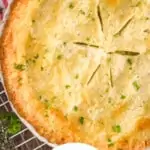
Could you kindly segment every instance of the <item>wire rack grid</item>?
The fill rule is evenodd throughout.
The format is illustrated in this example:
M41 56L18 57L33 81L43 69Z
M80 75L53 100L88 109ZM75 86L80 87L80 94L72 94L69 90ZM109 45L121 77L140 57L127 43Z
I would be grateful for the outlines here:
M27 127L22 123L22 130L16 134L10 137L10 138L14 143L15 147L14 150L51 150L53 149L49 147L49 146L42 142L35 136L31 133ZM5 90L3 84L2 80L0 78L0 110L2 111L13 112L13 111L10 104Z

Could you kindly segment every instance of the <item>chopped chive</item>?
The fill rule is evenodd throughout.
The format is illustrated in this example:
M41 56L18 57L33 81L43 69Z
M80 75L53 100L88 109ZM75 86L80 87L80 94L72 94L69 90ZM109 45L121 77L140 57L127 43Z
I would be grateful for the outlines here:
M63 55L61 55L61 54L57 56L57 59L60 60L62 59Z
M41 67L41 71L45 70L44 69L44 67Z
M150 33L150 30L148 29L146 29L142 32L149 33Z
M69 6L70 9L73 9L74 7L73 3L70 3Z
M90 39L89 36L88 38L87 36L86 41L88 41L89 43Z
M134 81L132 84L136 91L138 91L140 89L140 85L136 82L138 81Z
M18 78L18 82L20 86L22 83L22 78L20 78L22 77Z
M36 59L40 58L39 57L39 54L37 54L33 57Z
M75 105L73 109L75 110L73 111L78 111L78 107L76 106Z
M40 101L42 98L41 94L39 97Z
M124 99L127 97L125 95L120 95L122 96L119 98Z
M79 119L80 124L82 124L83 126L84 122L84 117L81 116Z
M108 142L112 142L113 141L109 138L108 137Z
M32 20L32 23L35 23L35 20Z
M129 57L127 60L127 63L130 65L132 65L132 61Z
M142 3L140 0L135 6L137 7L141 5Z
M85 12L82 10L78 11L81 13L79 14L85 15Z
M79 77L79 75L77 73L75 76L75 79L78 79Z
M111 103L112 102L112 98L110 96L108 99L108 103Z
M110 147L114 146L114 143L108 143L108 147Z
M67 42L63 42L63 45L66 46Z
M46 109L49 109L51 106L50 102L48 101L50 100L45 99L44 102Z
M121 128L120 125L114 125L113 127L112 125L112 130L117 133L120 133L121 132Z
M16 69L22 71L26 69L25 65L21 64L16 64L15 62L14 67Z
M65 88L68 89L72 87L70 85L66 85Z
M114 146L114 144L110 138L108 140L108 147L110 147Z

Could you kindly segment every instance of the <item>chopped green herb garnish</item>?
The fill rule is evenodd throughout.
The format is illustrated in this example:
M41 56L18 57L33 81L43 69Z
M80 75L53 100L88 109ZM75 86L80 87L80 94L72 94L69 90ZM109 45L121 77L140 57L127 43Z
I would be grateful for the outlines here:
M82 10L78 11L81 13L79 14L85 15L85 12Z
M112 147L114 144L110 138L108 140L108 147Z
M38 59L39 58L39 54L36 54L34 57L34 59Z
M35 23L35 20L32 20L32 23Z
M65 47L67 43L65 42L63 42L63 44Z
M69 6L70 9L73 9L74 8L74 4L72 3L70 3Z
M77 73L75 76L75 79L78 79L79 77L79 75Z
M45 70L44 69L44 67L41 67L41 71Z
M135 6L137 7L141 5L142 3L140 0Z
M108 103L111 103L112 102L112 98L110 96L108 99Z
M58 97L54 96L50 99L53 101L57 99L57 98Z
M127 97L125 95L120 95L122 96L119 98L124 99Z
M57 56L57 58L58 60L62 59L63 55L61 55L61 54Z
M144 20L149 20L150 18L148 17L144 17Z
M113 127L112 125L112 130L117 133L120 133L121 132L121 128L120 125L114 125Z
M149 33L150 33L150 30L148 29L146 29L142 32Z
M22 78L20 78L22 77L18 78L18 82L21 86L22 82Z
M90 39L89 36L88 38L87 36L86 41L88 41L89 43Z
M84 117L80 117L79 120L80 124L82 124L83 126L84 122Z
M136 82L138 81L134 81L132 84L136 91L137 89L137 92L140 88L140 85Z
M109 88L106 88L105 92L108 93L109 92Z
M108 137L108 142L112 142L113 141L109 138Z
M72 87L70 85L66 85L65 88L68 89Z
M25 65L21 64L16 64L15 62L14 67L16 69L22 71L26 69Z
M108 143L108 147L110 147L114 146L114 143Z
M95 18L94 17L90 18L93 20L91 21L95 21Z
M78 111L78 107L76 106L74 106L74 111Z
M44 102L46 109L49 109L51 106L51 104L49 100L45 99Z
M127 61L129 65L132 65L132 59L130 58L128 58Z

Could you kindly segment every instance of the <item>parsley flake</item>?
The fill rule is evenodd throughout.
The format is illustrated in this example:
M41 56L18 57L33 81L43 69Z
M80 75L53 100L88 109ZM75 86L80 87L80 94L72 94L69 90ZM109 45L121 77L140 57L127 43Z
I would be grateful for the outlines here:
M25 65L21 64L16 64L15 62L14 67L14 68L21 71L25 70Z
M124 99L127 97L125 95L120 95L122 96L119 98Z
M62 59L63 55L61 55L61 54L57 56L57 59L60 60Z
M35 20L32 20L32 23L35 23Z
M76 106L75 105L73 109L75 110L73 111L78 111L78 107Z
M81 13L79 14L85 15L85 12L82 10L78 11Z
M69 6L70 9L73 9L74 7L73 3L70 3Z
M75 79L78 79L79 77L79 75L77 73L75 76Z
M132 65L132 61L129 57L127 60L127 63L130 65Z
M39 58L39 54L36 54L34 57L34 59L38 59Z
M41 66L41 71L45 70L43 69L45 68Z
M120 125L114 125L113 127L112 125L112 130L117 133L120 133L121 132L121 128Z
M66 85L65 88L68 89L72 87L70 85Z
M80 124L82 124L83 126L84 122L84 117L81 116L79 119Z
M136 91L138 91L140 89L140 85L136 82L138 81L134 81L132 84Z
M114 144L110 138L108 140L108 147L112 147Z

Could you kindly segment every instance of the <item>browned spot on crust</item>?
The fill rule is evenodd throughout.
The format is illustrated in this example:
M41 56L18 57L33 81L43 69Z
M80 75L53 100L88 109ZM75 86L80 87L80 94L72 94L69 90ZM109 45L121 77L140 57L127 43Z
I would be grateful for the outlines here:
M116 7L118 5L118 1L120 0L107 0L108 5L113 6L111 7Z

